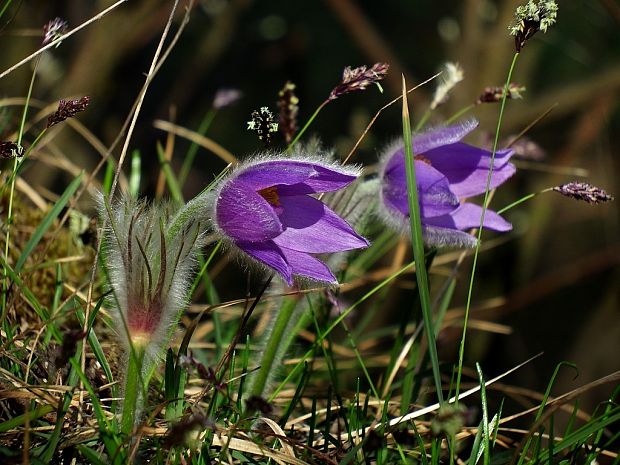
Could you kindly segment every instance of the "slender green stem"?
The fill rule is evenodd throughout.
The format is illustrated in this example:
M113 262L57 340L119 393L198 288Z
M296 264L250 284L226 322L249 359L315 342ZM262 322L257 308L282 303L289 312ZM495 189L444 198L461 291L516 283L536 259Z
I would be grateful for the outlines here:
M458 403L464 356L465 344L469 314L476 268L479 253L482 230L486 211L488 206L490 189L495 157L498 145L501 126L508 92L507 92L519 54L517 51L514 56L510 67L504 89L496 130L486 187L481 218L477 238L477 243L475 249L466 304L462 337L459 352L459 361L455 392L455 402Z
M288 325L298 303L297 299L286 299L278 312L271 331L268 336L264 350L260 362L260 367L253 382L250 394L257 396L262 396L269 376L275 368L273 365L278 353Z
M10 176L7 182L13 185L14 180L21 171L21 170L33 149L35 148L46 133L48 128L44 128L36 137L29 147L24 152Z
M441 382L438 357L433 326L428 276L425 264L425 259L420 210L417 187L408 105L405 80L403 76L403 103L402 118L407 180L408 200L410 215L411 240L416 268L416 276L426 335L427 336L429 355L431 360L433 375L437 392L437 396L440 403L444 402Z
M131 351L126 375L124 397L122 407L121 432L127 435L131 434L133 430L139 408L140 399L144 390L144 383L142 375L142 369L144 357L144 347L135 346Z
M201 281L201 277L206 277L205 284L212 287L211 281L206 273L207 269L210 265L215 255L222 245L221 241L218 241L217 243L206 260L204 260L204 257L198 259L201 264L201 268L199 272L196 276L188 294L189 296L193 296L193 295ZM217 302L208 302L212 304Z
M446 120L445 124L447 125L450 124L459 118L466 113L472 110L476 105L475 103L467 106L458 111Z
M429 106L418 122L415 127L414 132L418 132L423 127L430 117L432 111Z
M207 208L208 201L206 196L200 195L187 202L184 206L183 205L172 220L168 228L166 235L167 239L172 238L179 234L184 226L194 218L201 218L203 213Z
M11 0L8 0L0 11L0 18L2 17L12 2Z
M14 198L16 174L19 167L23 160L20 162L16 156L15 158L10 183L10 190L6 224L6 238L4 254L6 262L9 263L10 235L12 222L13 202ZM21 121L18 133L17 143L18 149L20 149L24 133L24 129L28 111L29 103L31 98L38 67L40 60L39 56L35 62L22 115ZM4 289L2 298L3 302L1 318L4 322L6 309L6 291L8 284L8 280L3 280ZM3 276L6 276L6 268L3 274Z
M365 364L362 356L347 324L345 319L342 323L344 329L346 333L352 348L355 354L359 364L365 376L367 382L375 398L379 399L380 397L378 392Z
M329 102L331 100L325 100L315 111L302 128L296 135L292 142L288 145L287 151L291 151L292 149L309 127L320 112Z
M179 173L178 180L179 185L183 186L191 169L191 168L199 147L199 145L193 142L188 150ZM204 136L211 124L217 112L214 108L211 108L205 115L197 131L200 135Z
M533 198L534 197L544 193L549 192L553 190L553 188L548 188L541 191L529 194L508 205L497 211L498 214L501 214L519 205L524 202Z

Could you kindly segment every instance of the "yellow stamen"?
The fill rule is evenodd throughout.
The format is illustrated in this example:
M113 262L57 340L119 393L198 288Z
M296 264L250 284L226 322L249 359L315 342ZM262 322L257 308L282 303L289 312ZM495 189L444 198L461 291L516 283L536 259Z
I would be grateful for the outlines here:
M276 187L274 186L257 191L259 195L260 195L271 205L276 207L280 206L279 198Z

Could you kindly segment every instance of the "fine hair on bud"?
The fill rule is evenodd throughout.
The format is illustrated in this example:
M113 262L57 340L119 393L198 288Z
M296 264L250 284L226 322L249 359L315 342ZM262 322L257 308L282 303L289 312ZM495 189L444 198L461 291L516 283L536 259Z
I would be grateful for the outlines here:
M105 272L110 295L108 302L118 333L128 352L131 346L140 348L144 353L143 371L147 370L164 350L180 313L186 307L192 274L195 267L198 250L202 242L201 225L198 219L186 216L182 218L176 211L176 206L170 201L158 201L151 203L133 198L127 193L112 202L101 194L97 198L100 221L103 226L102 234Z

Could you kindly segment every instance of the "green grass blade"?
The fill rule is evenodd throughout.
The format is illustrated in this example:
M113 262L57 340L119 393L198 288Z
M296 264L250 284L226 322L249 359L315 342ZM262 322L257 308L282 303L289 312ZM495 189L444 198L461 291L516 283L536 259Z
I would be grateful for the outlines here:
M251 384L250 395L262 397L268 381L276 369L275 365L277 365L276 360L281 359L282 355L280 349L283 339L290 320L295 311L298 301L297 299L285 299L277 313L263 351L262 352L259 365L260 367L256 375L252 377L253 380Z
M180 185L184 185L190 171L199 148L199 144L192 142L186 154L179 172L178 181ZM217 113L217 110L210 108L204 117L197 131L201 136L205 135Z
M554 449L554 453L557 454L563 450L577 445L584 444L592 435L596 435L600 431L612 424L620 422L620 405L612 410L592 420L585 425L564 438L555 444ZM549 454L549 450L545 450L540 453L539 462L543 462L548 460Z
M429 282L425 263L425 259L420 210L417 187L410 121L405 80L403 75L402 84L402 99L403 103L402 112L402 120L407 180L408 200L410 216L411 239L416 267L416 277L423 316L429 351L437 395L439 402L443 404L443 397L439 367L439 363L432 320Z
M73 368L89 394L95 416L100 430L101 438L105 445L107 452L110 457L115 457L114 463L124 463L123 455L120 451L121 442L119 436L115 434L115 430L111 426L106 417L103 409L100 404L98 396L88 379L81 369L78 359L74 357L70 361Z
M90 315L88 326L88 334L87 339L95 357L101 366L109 382L113 382L114 378L109 364L102 347L92 327L94 322L94 319L98 313L103 303L103 299L100 299L97 303ZM81 308L77 308L76 315L81 325L84 325L85 316L83 311ZM116 386L112 386L112 394L115 396L117 391Z
M56 423L51 435L47 441L39 457L42 461L46 462L50 461L55 454L62 432L64 421L64 417L70 405L74 391L70 391L65 394L63 399L57 410L57 418ZM74 389L78 379L77 374L74 369L71 369L68 377L64 384ZM81 348L81 344L78 344L78 349Z
M586 463L594 463L598 457L598 453L596 448L601 442L603 438L604 429L600 429L596 434L593 442L594 446L593 451L591 452L586 460ZM607 402L603 416L607 414L612 410L613 406L617 404L617 399L620 394L620 385L617 385ZM616 440L619 435L620 437L620 432L616 434ZM613 437L612 439L609 444L613 443Z
M99 402L98 396L90 384L88 379L81 369L78 359L74 357L70 359L71 366L75 371L75 373L80 380L84 383L84 386L90 395L94 413L100 427L107 429L109 425L108 421L104 413L104 411Z
M32 307L44 324L47 324L49 320L49 314L48 309L41 305L36 297L30 289L24 284L19 276L6 262L2 256L0 256L0 263L9 279L18 287L23 294L24 297ZM50 325L49 329L56 341L61 343L62 339L62 336L55 325Z
M138 150L134 150L131 155L131 169L129 181L129 191L130 195L134 198L138 197L140 191L141 173L141 152Z
M301 357L299 361L275 390L269 398L270 402L276 397L283 388L297 373L304 363L315 351L322 343L325 337L331 333L349 314L363 303L413 266L413 263L408 263L399 270L388 277L374 287L341 313L322 334L317 334L317 339L311 348Z
M95 465L107 465L108 462L103 460L100 454L95 451L87 446L82 444L77 444L77 448L82 455L87 459L88 463Z
M0 424L0 433L5 433L19 426L24 425L28 421L32 421L48 414L55 410L54 406L48 405L41 405L25 414L20 415L12 418Z
M63 283L62 267L58 262L55 267L56 277L54 295L52 301L51 309L50 314L50 320L56 320L56 312L60 309L61 305L61 300L63 293L64 286ZM43 339L43 343L46 347L48 345L51 339L54 330L49 330L51 331L47 331ZM55 326L53 322L50 322L50 326Z
M207 259L201 254L198 258L200 266L200 270L195 277L189 292L188 296L194 296L195 291L202 279L202 281L205 287L205 293L209 304L220 304L218 295L214 285L207 272L207 270L219 249L221 248L222 242L218 241Z
M420 455L420 461L422 465L428 465L428 460L426 452L426 446L422 437L415 423L415 421L412 421L413 426L417 442L418 442L419 449Z
M534 423L539 420L543 412L546 405L551 392L552 386L554 385L555 381L560 369L564 366L568 366L573 368L577 371L577 367L575 364L567 362L562 362L556 365L554 372L548 384L539 408L535 417ZM526 442L523 448L522 454L519 460L518 465L522 464L526 456L528 451L531 444L532 438L530 437Z
M83 172L82 172L72 181L62 195L38 226L27 243L24 247L21 254L16 263L14 269L15 273L19 273L21 270L27 259L38 244L42 238L44 234L49 228L73 195L80 185Z
M482 410L483 416L482 420L483 428L483 441L482 443L484 459L484 464L487 465L490 463L490 439L488 417L488 410L486 394L485 382L483 374L480 365L476 362L476 367L479 378Z
M106 165L106 171L105 169L104 179L102 183L102 189L106 196L110 193L115 171L115 165L113 161L109 159Z
M2 9L0 9L0 19L6 12L6 11L11 4L12 2L12 0L7 0L2 7Z
M180 205L184 204L184 201L180 186L168 160L165 159L165 155L163 146L158 142L157 145L157 152L162 171L163 171L165 179L171 195L174 200Z
M168 348L166 354L165 364L164 379L164 388L165 400L169 402L175 398L175 387L174 376L175 372L174 359L174 354L172 348ZM166 418L170 419L172 411L167 405L166 410Z
M479 424L474 440L470 454L470 456L466 463L469 465L476 465L483 453L482 437L483 431L483 424L482 420Z

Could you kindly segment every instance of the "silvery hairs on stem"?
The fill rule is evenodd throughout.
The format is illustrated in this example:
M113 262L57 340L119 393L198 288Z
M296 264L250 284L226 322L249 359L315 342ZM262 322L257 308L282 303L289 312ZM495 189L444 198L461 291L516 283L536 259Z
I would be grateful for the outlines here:
M186 306L197 254L203 241L200 221L193 216L180 214L176 205L169 201L155 201L151 203L133 198L124 192L118 199L110 203L109 199L100 193L97 199L100 220L104 227L102 234L103 248L103 259L110 296L108 302L118 333L126 348L138 347L145 352L143 371L147 370L160 355L167 344L180 313Z

